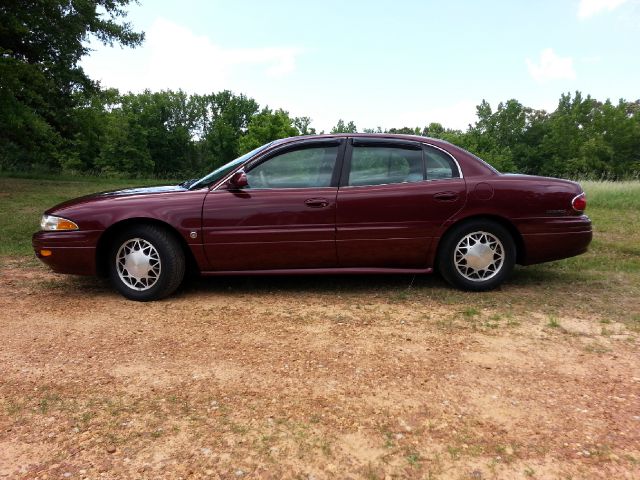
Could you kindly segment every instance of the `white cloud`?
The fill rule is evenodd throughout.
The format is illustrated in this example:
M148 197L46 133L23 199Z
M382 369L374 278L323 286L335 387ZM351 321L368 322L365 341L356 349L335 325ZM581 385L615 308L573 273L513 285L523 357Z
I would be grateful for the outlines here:
M101 81L104 87L115 87L123 91L140 91L147 88L152 90L171 89L182 89L191 93L206 93L231 87L231 76L241 68L254 68L251 73L271 77L286 76L295 70L295 61L301 50L294 47L225 48L213 43L207 36L198 36L187 28L164 19L158 18L146 32L146 39L142 46L132 50L98 46L94 52L83 60L83 67L90 77Z
M561 79L576 79L576 74L573 65L573 59L570 57L560 57L550 48L546 48L540 54L540 61L537 63L527 58L526 63L530 74L538 83L544 83L550 80Z
M603 11L611 11L618 7L628 0L580 0L578 11L578 17L582 19L587 18L602 12Z

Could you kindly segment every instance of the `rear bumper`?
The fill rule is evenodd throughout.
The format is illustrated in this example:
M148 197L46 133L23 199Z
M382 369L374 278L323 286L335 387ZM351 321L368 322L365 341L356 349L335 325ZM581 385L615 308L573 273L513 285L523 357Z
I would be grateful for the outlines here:
M547 224L548 231L541 233L523 233L524 254L519 263L526 265L572 257L586 252L592 239L592 228L590 218L584 215L579 217L574 217L564 222L558 221Z
M96 275L96 246L100 231L81 231L51 232L39 231L32 236L32 244L36 257L57 273L84 275ZM42 253L43 249L52 252L45 257Z

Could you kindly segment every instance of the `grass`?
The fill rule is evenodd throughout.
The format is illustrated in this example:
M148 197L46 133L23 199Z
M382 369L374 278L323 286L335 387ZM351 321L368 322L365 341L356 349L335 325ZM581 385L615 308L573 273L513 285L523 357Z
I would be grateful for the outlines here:
M175 180L142 179L136 180L110 179L95 177L75 177L64 179L51 177L37 178L14 178L0 176L0 256L31 256L31 234L38 230L41 215L47 209L63 201L76 197L96 192L146 185L173 184L180 183Z
M463 310L462 311L461 313L465 318L470 319L480 314L479 310L473 307L468 307Z
M407 461L410 465L415 467L416 466L420 463L421 458L419 453L415 452L409 452L406 457Z
M555 328L560 328L561 326L558 320L555 316L551 316L549 319L549 321L547 324L548 327Z
M281 291L316 290L320 293L358 295L358 301L367 301L367 295L385 294L393 302L432 300L455 307L462 319L471 322L481 319L481 312L488 309L507 318L506 325L512 326L510 310L540 311L550 318L569 303L579 307L587 304L603 318L624 322L634 332L640 331L640 313L630 299L640 296L640 182L582 182L588 198L587 213L591 216L594 226L594 240L588 253L574 258L516 269L512 278L504 289L479 295L451 289L435 276L342 277L338 283L333 278L293 279L275 278L265 282L237 279L223 280L228 290L239 294L252 293L265 289ZM52 177L36 178L12 178L0 176L0 262L9 258L21 260L32 259L31 236L39 227L39 220L43 211L64 200L93 192L137 186L178 182L158 179L142 180L108 179L96 177L56 179ZM487 329L500 327L499 316L485 321ZM347 322L349 318L336 317L336 322ZM549 327L556 328L551 321Z

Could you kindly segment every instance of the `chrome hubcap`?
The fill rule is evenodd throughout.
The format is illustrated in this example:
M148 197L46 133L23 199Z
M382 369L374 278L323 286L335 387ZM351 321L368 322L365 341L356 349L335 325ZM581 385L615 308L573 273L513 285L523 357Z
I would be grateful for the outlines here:
M491 233L481 231L471 233L462 238L455 248L454 260L457 271L465 278L472 281L485 281L495 276L500 270L504 262L505 255L503 246L499 239Z
M116 255L116 265L119 277L127 286L135 290L141 291L149 289L155 285L160 275L161 269L161 264L159 255L155 247L149 242L141 238L133 238L124 242L119 249Z

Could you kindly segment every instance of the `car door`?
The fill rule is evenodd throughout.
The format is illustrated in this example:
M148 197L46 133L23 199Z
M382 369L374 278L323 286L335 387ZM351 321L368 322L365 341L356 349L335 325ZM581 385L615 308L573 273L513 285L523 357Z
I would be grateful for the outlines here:
M309 140L284 146L245 166L249 186L240 190L220 188L209 193L203 203L203 240L205 252L212 270L262 270L336 267L337 263L335 244L335 220L337 187L339 179L338 169L344 149L345 139L329 139L321 141Z
M336 223L336 242L339 267L416 268L426 268L428 251L439 227L465 204L466 198L466 187L457 163L449 154L439 149L417 142L389 139L353 138L348 144L337 200Z

